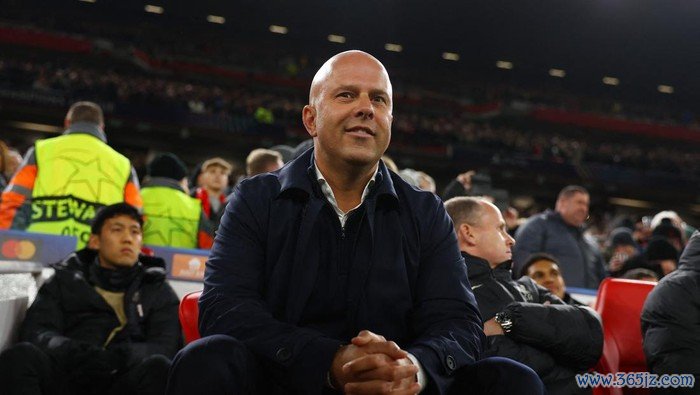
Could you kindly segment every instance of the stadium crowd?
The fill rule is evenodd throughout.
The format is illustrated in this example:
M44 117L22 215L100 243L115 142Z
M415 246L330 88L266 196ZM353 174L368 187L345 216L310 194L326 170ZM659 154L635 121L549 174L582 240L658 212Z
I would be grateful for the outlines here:
M81 97L107 104L116 115L129 116L143 108L149 108L148 114L136 114L146 117L164 113L164 118L201 123L219 124L235 120L239 130L251 129L254 124L275 124L286 130L299 128L299 112L305 100L297 91L290 89L272 89L261 86L224 86L198 81L188 82L149 75L86 68L73 64L60 65L55 62L34 62L5 59L0 61L0 88L12 91L27 91L59 97L66 101ZM502 121L474 121L469 114L443 107L415 106L397 112L395 121L396 141L435 143L450 145L466 145L489 149L501 155L521 154L531 158L576 165L588 163L599 163L645 171L651 170L696 177L700 175L700 153L688 146L650 141L616 141L608 139L600 132L574 129L569 127L556 129L546 128L541 124L522 122L514 124Z

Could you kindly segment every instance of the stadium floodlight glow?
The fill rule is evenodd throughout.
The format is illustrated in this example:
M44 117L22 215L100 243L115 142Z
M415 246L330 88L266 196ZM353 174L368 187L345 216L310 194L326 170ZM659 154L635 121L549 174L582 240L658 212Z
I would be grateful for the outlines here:
M145 11L149 13L159 14L163 14L164 12L164 8L159 6L151 5L146 5L145 7Z
M385 44L385 48L387 51L396 52L401 52L403 48L402 47L401 45L393 43L387 43Z
M560 69L553 68L549 70L549 75L553 77L562 78L563 78L566 76L566 72L564 70Z
M346 38L344 36L340 35L331 34L326 38L331 42L338 43L342 44L346 42Z
M207 21L211 23L220 24L224 24L225 22L225 18L221 16L212 15L208 15L207 17Z
M458 61L459 59L459 54L451 52L443 52L442 54L442 58L446 60L453 61Z
M284 26L274 25L270 25L269 27L269 31L273 33L280 34L287 34L288 32L288 28Z
M667 94L671 94L674 93L674 89L672 86L666 85L659 85L657 89L658 89L659 92Z
M500 60L496 62L496 67L500 69L503 69L508 70L513 69L514 66L512 62Z
M605 76L602 81L604 84L612 86L616 86L619 85L620 82L618 78L607 76Z
M96 0L79 0L79 1L87 3L96 3Z

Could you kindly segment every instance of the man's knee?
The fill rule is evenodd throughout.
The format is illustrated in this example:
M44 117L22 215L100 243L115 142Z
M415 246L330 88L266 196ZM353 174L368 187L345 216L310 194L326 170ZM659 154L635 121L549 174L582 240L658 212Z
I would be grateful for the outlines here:
M529 367L523 364L507 358L499 357L491 357L479 361L481 365L479 369L481 372L488 371L495 373L498 377L497 380L515 390L520 389L527 389L521 393L536 394L545 394L544 385L536 372Z
M194 385L193 377L197 378L196 383L198 391L210 393L229 393L234 389L233 393L250 393L250 388L254 387L257 376L257 364L253 356L244 344L232 337L224 335L213 335L195 341L189 344L175 356L169 373L167 394L185 393L188 386Z
M49 364L50 360L44 352L32 343L23 342L15 345L7 349L0 354L0 366L2 371L13 370L20 368L24 369L28 367L38 368L45 365Z

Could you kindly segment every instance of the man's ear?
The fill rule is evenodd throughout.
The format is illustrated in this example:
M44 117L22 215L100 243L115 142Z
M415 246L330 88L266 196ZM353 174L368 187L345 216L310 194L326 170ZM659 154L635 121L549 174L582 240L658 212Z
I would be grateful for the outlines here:
M476 236L474 232L474 228L466 223L462 223L459 227L459 237L468 245L473 247L476 243Z
M99 250L100 244L100 240L99 235L91 234L87 245L88 248L96 250Z
M317 137L316 126L316 108L310 105L306 105L303 109L302 114L302 120L305 127L307 131L311 137Z

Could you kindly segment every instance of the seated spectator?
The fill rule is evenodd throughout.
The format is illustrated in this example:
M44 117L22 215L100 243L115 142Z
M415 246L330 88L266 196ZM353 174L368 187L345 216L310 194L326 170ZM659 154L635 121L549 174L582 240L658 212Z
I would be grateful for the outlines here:
M165 264L162 259L138 255L142 246L142 218L135 208L123 202L102 208L94 218L88 247L72 254L64 261L55 265L55 274L41 287L33 304L28 310L20 331L21 342L0 354L0 379L4 394L45 394L49 393L70 394L163 394L170 362L181 344L181 331L178 318L178 297L165 280Z
M658 282L659 279L656 273L648 269L641 268L638 268L627 271L622 278L627 279L654 282Z
M275 171L284 166L282 155L278 152L273 150L259 148L251 151L246 159L246 174L248 178L256 175Z
M147 178L141 190L143 201L144 219L143 242L149 245L182 248L203 248L212 244L211 235L213 231L207 228L209 224L203 213L200 201L187 195L187 169L185 165L178 157L171 153L165 153L154 158L147 166Z
M599 316L589 307L568 305L548 290L537 285L531 278L524 276L517 281L512 279L511 249L515 241L507 232L505 222L498 207L481 199L469 197L458 197L449 200L444 204L454 223L459 245L466 262L471 285L484 321L484 331L487 336L484 355L507 357L527 365L537 372L547 388L549 395L590 393L591 389L581 389L576 385L575 374L587 371L595 365L602 353L603 335Z
M201 168L201 175L199 179L202 186L196 189L194 196L201 201L202 210L208 223L206 228L211 230L210 235L212 241L218 227L226 205L226 196L229 176L232 170L232 165L227 161L219 157L214 157L203 162ZM211 244L206 245L202 245L201 248L211 248Z
M610 234L608 240L608 254L610 258L608 264L608 270L611 275L615 276L619 276L624 263L630 258L636 255L639 251L638 246L633 237L632 231L626 228L621 227L613 230Z
M641 268L650 270L656 274L659 279L676 270L678 261L679 252L666 238L658 236L653 236L650 240L647 246L643 252L634 256L626 261L621 270L623 278L627 272L634 269Z
M584 306L585 304L573 298L566 290L566 286L557 261L553 256L545 253L538 253L530 256L523 267L521 276L526 276L531 278L539 285L546 288L552 293L558 297L567 304L574 305Z
M700 381L700 365L697 358L700 353L700 288L700 232L695 232L689 241L686 249L680 259L680 266L678 270L663 278L650 293L644 305L641 316L643 337L643 346L650 371L655 374L693 374L695 378L695 388L671 388L657 390L657 394L697 394Z
M671 243L679 254L684 248L685 244L685 240L684 234L681 227L677 225L668 218L663 218L658 225L652 228L652 237L659 237L664 238L670 243Z

